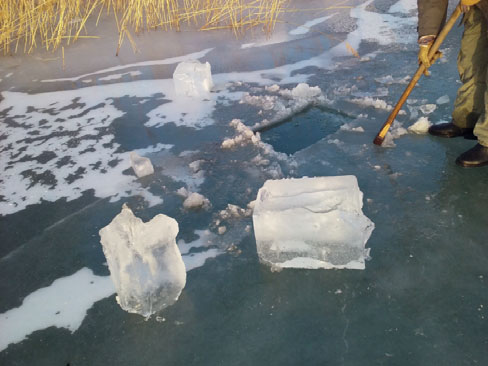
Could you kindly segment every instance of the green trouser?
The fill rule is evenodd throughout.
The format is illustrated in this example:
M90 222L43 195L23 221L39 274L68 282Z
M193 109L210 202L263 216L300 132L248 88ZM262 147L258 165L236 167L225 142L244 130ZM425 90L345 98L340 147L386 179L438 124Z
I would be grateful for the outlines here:
M459 89L456 100L454 104L453 119L455 125L462 128L475 128L474 133L477 137L480 144L488 147L488 33L488 23L483 14L477 7L473 7L466 15L464 21L464 32L461 43L461 47L458 59L458 68L462 85Z

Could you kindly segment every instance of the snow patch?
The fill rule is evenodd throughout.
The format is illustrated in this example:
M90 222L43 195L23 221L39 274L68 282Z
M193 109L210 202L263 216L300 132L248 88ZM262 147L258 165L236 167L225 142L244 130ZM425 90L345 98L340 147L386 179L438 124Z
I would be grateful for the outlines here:
M50 286L39 289L25 297L20 307L12 309L0 315L0 351L6 349L9 344L18 343L24 340L29 334L52 326L69 330L73 333L79 328L89 309L98 301L110 296L114 293L114 286L109 276L96 276L89 268L83 268L72 275L55 280Z

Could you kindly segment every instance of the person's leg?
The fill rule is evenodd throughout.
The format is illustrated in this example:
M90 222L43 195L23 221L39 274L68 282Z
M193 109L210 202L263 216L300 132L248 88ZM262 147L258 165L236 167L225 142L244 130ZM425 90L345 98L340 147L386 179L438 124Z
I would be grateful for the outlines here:
M473 7L466 15L465 26L458 58L458 68L462 85L458 90L457 97L454 104L453 119L453 123L460 128L473 128L485 110L485 99L488 58L488 42L486 21L483 14L477 7Z
M478 144L471 149L462 154L457 158L456 163L464 167L478 167L488 165L488 21L484 18L482 21L484 29L481 35L486 49L478 51L484 58L484 75L485 79L483 94L483 109L477 121L474 129L474 133L478 139Z

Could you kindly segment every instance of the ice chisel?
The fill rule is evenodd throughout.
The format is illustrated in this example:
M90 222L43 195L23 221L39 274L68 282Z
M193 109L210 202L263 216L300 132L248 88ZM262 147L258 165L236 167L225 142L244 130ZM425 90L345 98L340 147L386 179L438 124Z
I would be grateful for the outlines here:
M416 72L388 118L377 135L373 142L377 145L381 145L383 142L387 133L395 119L397 115L413 89L421 77L424 73L426 69L424 65L421 64ZM439 34L429 51L428 57L431 61L439 49L441 45L461 14L462 12L460 3L456 8L448 21Z

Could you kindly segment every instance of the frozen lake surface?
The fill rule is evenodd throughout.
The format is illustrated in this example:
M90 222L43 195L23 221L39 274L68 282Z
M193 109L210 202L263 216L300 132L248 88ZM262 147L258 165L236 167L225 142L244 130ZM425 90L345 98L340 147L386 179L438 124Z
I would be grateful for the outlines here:
M448 121L458 85L456 58L462 28L455 28L443 48L445 58L432 67L432 77L423 79L413 92L384 148L371 143L416 69L416 1L410 0L352 1L349 8L289 13L269 40L257 31L237 40L228 32L193 33L189 32L148 33L137 40L141 53L134 55L127 45L116 59L113 39L81 41L66 50L66 70L57 54L3 57L0 66L0 167L0 233L0 365L468 365L488 365L488 195L488 169L462 169L453 164L456 157L476 143L465 139L445 140L406 131L423 116L433 123ZM355 174L364 197L364 212L377 226L367 244L371 257L364 270L284 270L278 273L259 263L249 206L267 179ZM187 283L177 302L149 320L126 312L118 306L98 233L121 209L124 202L145 222L161 212L177 220L180 228L177 240L187 271ZM211 63L215 87L207 99L189 101L175 95L171 75L179 62L192 59ZM130 166L130 151L151 159L155 173L138 179ZM200 210L184 208L182 191L202 194L209 202ZM325 8L335 2L296 1L292 5L300 9ZM305 98L294 89L302 82L310 86ZM260 139L247 139L245 130L261 130Z

